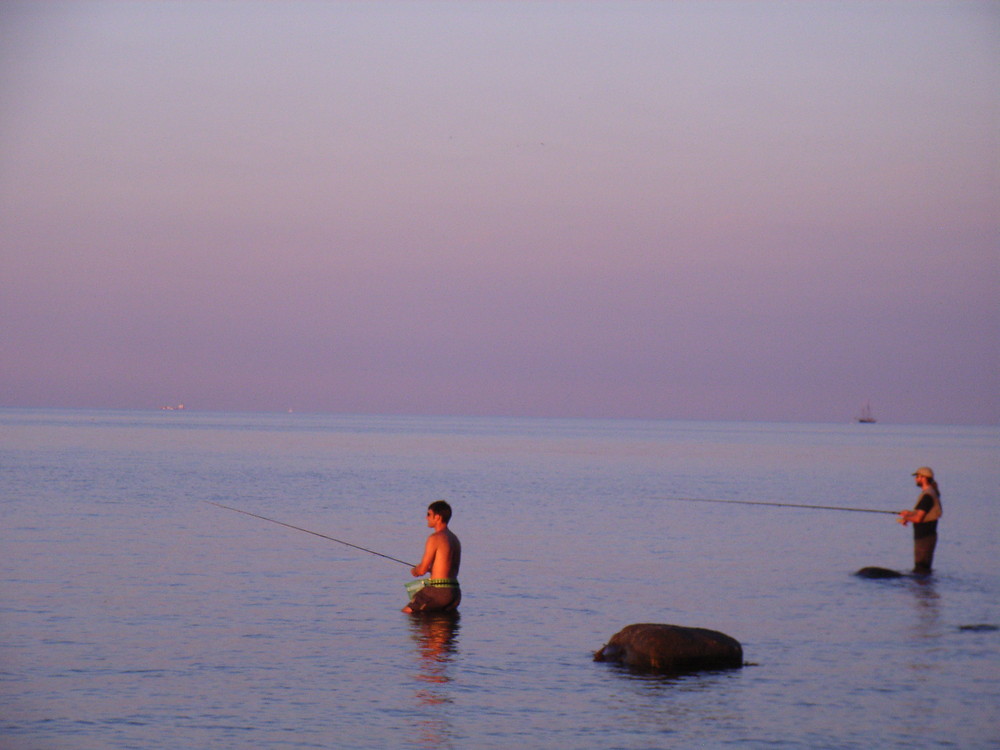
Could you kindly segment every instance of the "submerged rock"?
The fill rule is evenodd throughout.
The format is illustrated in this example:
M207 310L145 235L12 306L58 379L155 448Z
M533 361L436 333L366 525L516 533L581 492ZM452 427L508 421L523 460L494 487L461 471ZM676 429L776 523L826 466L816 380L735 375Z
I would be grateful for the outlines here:
M898 571L880 567L871 566L865 567L857 571L855 575L863 578L876 579L882 579L899 578L905 575Z
M742 645L735 639L720 632L706 629L665 624L643 623L630 625L613 635L606 645L594 654L594 661L617 662L636 670L663 673L677 673L708 669L738 668L743 666Z

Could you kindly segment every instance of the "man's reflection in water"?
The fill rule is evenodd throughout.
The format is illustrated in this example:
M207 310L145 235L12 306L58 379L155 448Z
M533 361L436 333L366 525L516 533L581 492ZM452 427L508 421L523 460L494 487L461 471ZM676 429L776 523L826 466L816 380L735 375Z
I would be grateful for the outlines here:
M912 594L915 617L909 630L910 638L906 640L913 645L908 648L906 662L909 678L921 684L930 684L938 677L942 664L940 660L943 627L941 619L941 601L932 576L911 577L907 582ZM914 716L926 710L926 706L913 705Z
M914 635L919 638L938 638L942 633L940 596L935 587L935 581L933 576L915 576L910 578L909 583L914 594L915 611L917 615L913 631Z
M457 649L460 616L459 612L434 612L424 614L410 615L411 636L417 645L418 663L419 668L417 679L427 684L426 688L416 690L418 704L429 707L444 707L454 701L445 688L452 678L449 673L451 660ZM427 714L419 724L420 743L429 747L446 747L450 745L451 727L446 714L435 711Z

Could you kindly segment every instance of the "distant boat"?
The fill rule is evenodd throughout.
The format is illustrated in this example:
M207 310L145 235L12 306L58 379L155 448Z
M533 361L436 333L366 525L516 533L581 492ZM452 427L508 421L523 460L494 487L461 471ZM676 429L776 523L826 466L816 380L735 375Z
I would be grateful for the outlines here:
M866 424L872 424L877 422L873 414L870 403L866 403L862 409L860 416L855 420L859 423Z

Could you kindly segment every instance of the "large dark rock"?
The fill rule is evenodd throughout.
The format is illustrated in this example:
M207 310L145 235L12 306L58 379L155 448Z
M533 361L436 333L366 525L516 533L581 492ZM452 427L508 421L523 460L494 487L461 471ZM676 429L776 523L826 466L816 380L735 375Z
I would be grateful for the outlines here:
M871 579L890 579L903 577L905 575L895 570L873 566L869 566L859 570L854 574L859 577Z
M593 655L595 661L617 662L636 670L663 673L678 673L708 669L738 668L743 666L742 646L737 640L723 633L706 629L665 624L645 623L629 625L611 637L608 643Z

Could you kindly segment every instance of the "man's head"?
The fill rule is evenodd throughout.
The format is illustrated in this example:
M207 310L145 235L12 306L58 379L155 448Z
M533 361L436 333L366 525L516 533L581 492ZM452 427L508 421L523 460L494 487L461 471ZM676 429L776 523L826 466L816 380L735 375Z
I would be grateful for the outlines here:
M438 500L431 503L428 507L428 513L440 516L442 520L445 524L449 523L452 514L452 510L449 504L443 500Z

